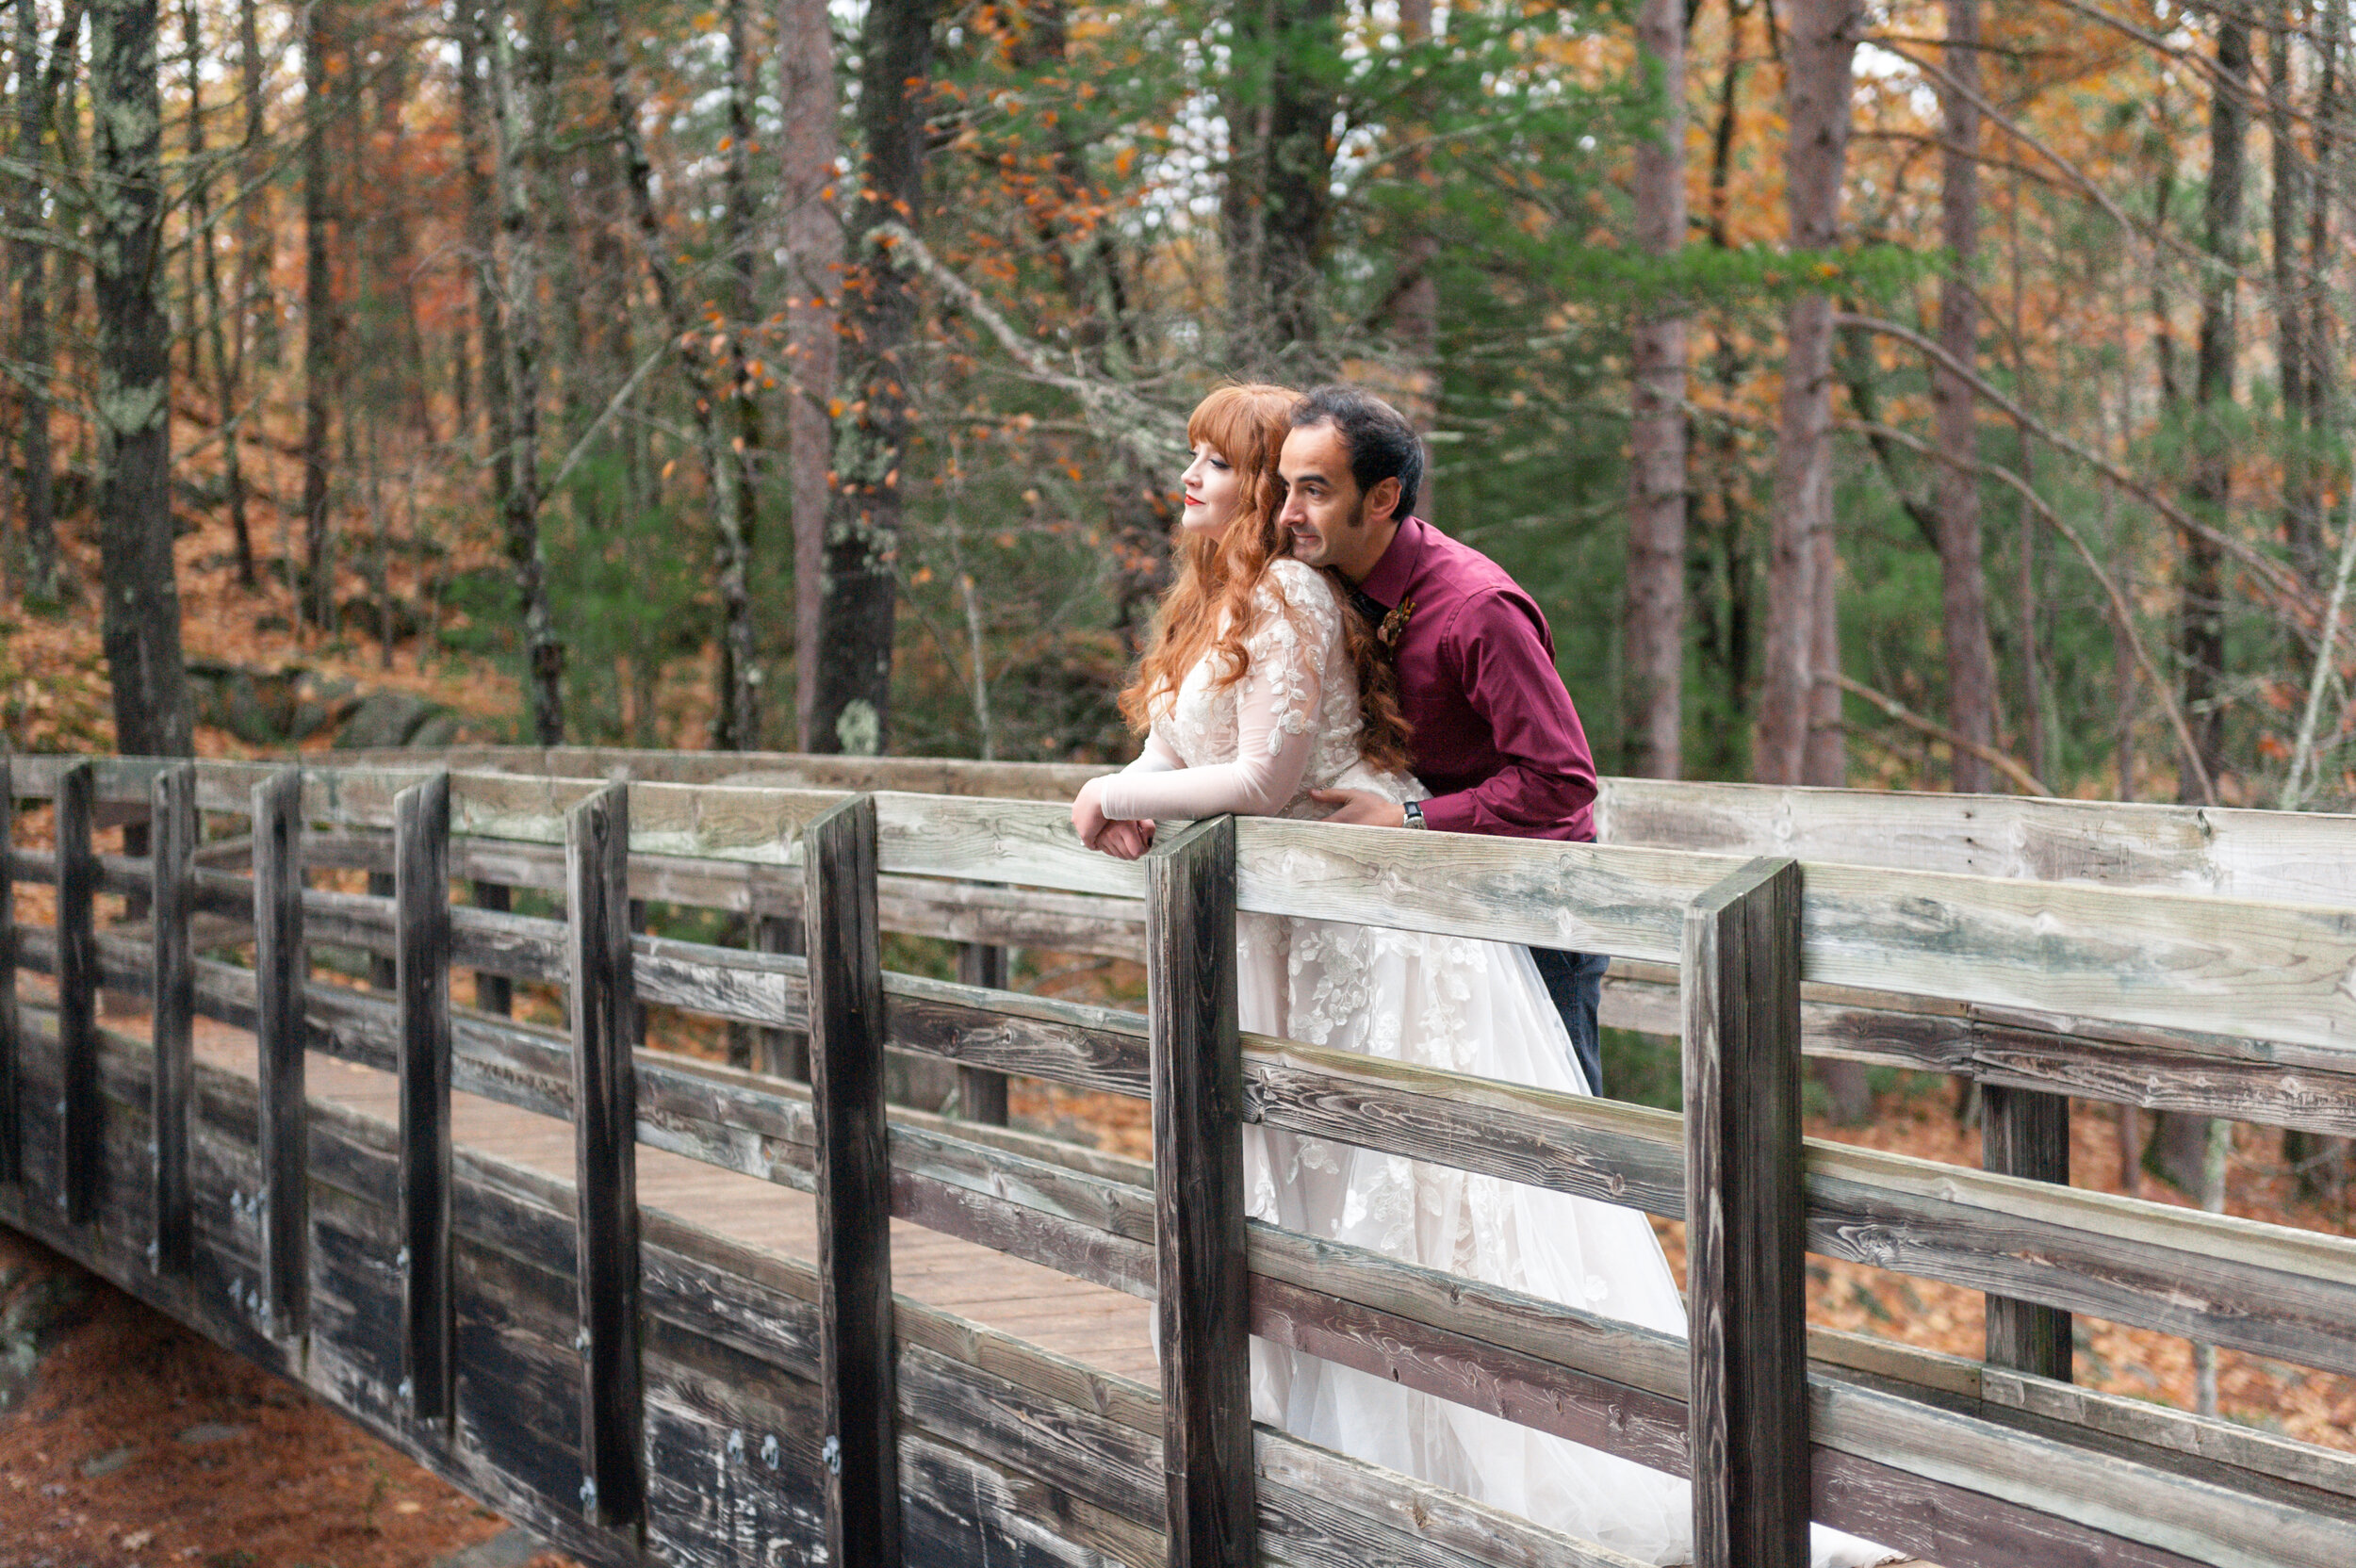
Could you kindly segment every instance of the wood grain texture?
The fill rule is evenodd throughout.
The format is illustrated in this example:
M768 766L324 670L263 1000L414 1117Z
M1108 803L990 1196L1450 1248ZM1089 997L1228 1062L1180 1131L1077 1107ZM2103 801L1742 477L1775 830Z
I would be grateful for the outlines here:
M1982 1102L1983 1168L2003 1174L2067 1185L2070 1180L2070 1102L2068 1097L2000 1085L1984 1085ZM1992 1294L1986 1298L1986 1359L1991 1364L2066 1382L2071 1380L2072 1341L2069 1313Z
M1816 860L2009 878L2147 888L2340 906L2356 906L2356 877L2344 848L2356 833L2356 819L2342 815L1997 796L1663 781L1614 777L1602 779L1595 811L1600 842L1733 855L1774 854Z
M1809 1560L1804 1190L1800 1097L1799 970L1800 873L1796 862L1761 858L1705 892L1687 911L1684 939L1687 1220L1692 1359L1690 1430L1696 1568L1800 1568Z
M646 1503L639 1237L635 1148L637 1097L633 1054L636 1014L626 872L631 802L626 787L609 784L572 806L566 818L577 1217L583 1513L609 1529L639 1524Z
M2112 1023L2097 1019L1812 984L1803 986L1803 1045L1808 1054L1972 1077L1982 1082L2157 1109L2299 1128L2336 1136L2356 1135L2356 1080L2344 1053L2193 1030ZM1602 1018L1607 1026L1673 1037L1680 1032L1675 967L1620 960L1605 979Z
M61 1057L55 1125L59 1144L57 1203L70 1224L89 1224L98 1213L103 1107L96 1081L96 1007L98 984L93 906L99 874L91 841L96 771L88 762L66 767L55 776L55 861L57 893L56 924Z
M253 786L249 808L255 838L252 907L255 933L256 1021L259 1065L263 1215L266 1235L260 1326L267 1334L299 1340L307 1324L309 1228L303 996L308 969L301 851L305 777L299 768L277 771Z
M410 1413L417 1422L440 1423L454 1419L456 1373L450 1247L452 1030L450 993L449 810L447 778L438 776L402 792L395 800L395 887L397 946L393 989L398 1011L401 1165L399 1228L401 1250L401 1367Z
M892 1298L890 1162L884 1094L885 1016L876 904L876 817L873 799L859 795L817 816L804 831L811 1086L817 1142L818 1251L826 1433L831 1446L826 1481L829 1560L849 1568L899 1568L903 1549Z
M985 1069L961 1067L958 1072L959 1110L964 1119L1003 1127L1008 1119L1006 1075ZM962 985L995 991L1006 990L1008 981L1008 955L1006 947L970 940L959 943L957 979Z
M160 770L153 779L150 851L150 995L155 1068L152 1103L155 1209L153 1265L159 1273L176 1277L187 1274L193 1253L193 1206L189 1162L189 1100L193 1070L194 972L190 934L194 912L190 874L199 831L192 764Z
M1567 1368L1556 1360L1487 1343L1457 1330L1428 1325L1313 1287L1255 1274L1252 1284L1253 1333L1271 1342L1659 1469L1681 1475L1689 1469L1685 1401L1629 1386L1607 1376ZM1328 1282L1347 1291L1348 1280Z
M0 1187L22 1182L24 1128L20 1064L23 1051L17 992L17 971L20 961L13 883L18 854L12 843L17 804L15 778L16 761L12 750L0 743L0 850L6 853L0 859Z
M1251 1312L1241 1146L1242 1093L1235 965L1235 821L1220 816L1164 836L1145 857L1158 1297L1156 1321L1164 1401L1163 1461L1167 1485L1166 1529L1170 1568L1250 1568L1256 1557L1248 1368Z

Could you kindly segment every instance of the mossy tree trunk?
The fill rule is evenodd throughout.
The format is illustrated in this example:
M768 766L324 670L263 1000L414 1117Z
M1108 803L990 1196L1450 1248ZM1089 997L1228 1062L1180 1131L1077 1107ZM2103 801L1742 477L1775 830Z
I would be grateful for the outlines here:
M844 327L831 443L833 474L814 647L804 650L818 665L806 731L811 751L875 756L887 746L896 600L896 561L913 401L908 359L919 312L911 282L891 257L886 225L919 226L923 195L925 80L931 69L932 0L873 0L864 25L859 120L862 141L857 190L847 211L847 265L842 294Z
M98 320L97 418L101 465L99 503L104 602L103 638L112 689L117 750L131 755L189 755L192 736L181 645L170 483L170 327L162 298L161 96L158 76L156 0L99 0L90 9L95 288Z

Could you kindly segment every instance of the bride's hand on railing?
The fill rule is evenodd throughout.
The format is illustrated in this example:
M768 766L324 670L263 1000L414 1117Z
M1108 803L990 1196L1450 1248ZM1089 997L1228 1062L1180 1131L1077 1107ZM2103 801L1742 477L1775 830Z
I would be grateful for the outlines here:
M1133 860L1141 857L1152 846L1154 824L1147 821L1115 821L1109 823L1094 847L1124 860Z
M1152 824L1106 819L1102 807L1102 781L1093 779L1082 786L1072 805L1072 821L1075 833L1084 846L1125 859L1138 858L1152 843Z

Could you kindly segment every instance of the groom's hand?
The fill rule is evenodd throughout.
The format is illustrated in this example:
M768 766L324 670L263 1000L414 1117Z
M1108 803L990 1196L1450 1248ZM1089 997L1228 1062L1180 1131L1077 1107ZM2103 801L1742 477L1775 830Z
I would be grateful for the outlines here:
M1310 791L1310 798L1317 803L1337 808L1324 820L1335 824L1401 827L1406 825L1402 806L1371 792L1344 789L1321 789Z

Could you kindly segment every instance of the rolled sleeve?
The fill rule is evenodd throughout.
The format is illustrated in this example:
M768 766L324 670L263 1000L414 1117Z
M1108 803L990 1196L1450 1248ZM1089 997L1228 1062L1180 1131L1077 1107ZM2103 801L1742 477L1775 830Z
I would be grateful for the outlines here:
M1443 638L1442 655L1455 669L1468 706L1485 721L1504 765L1479 785L1425 801L1422 813L1429 827L1446 831L1547 838L1585 837L1576 829L1598 793L1594 760L1580 722L1556 667L1535 606L1499 590L1466 600Z

